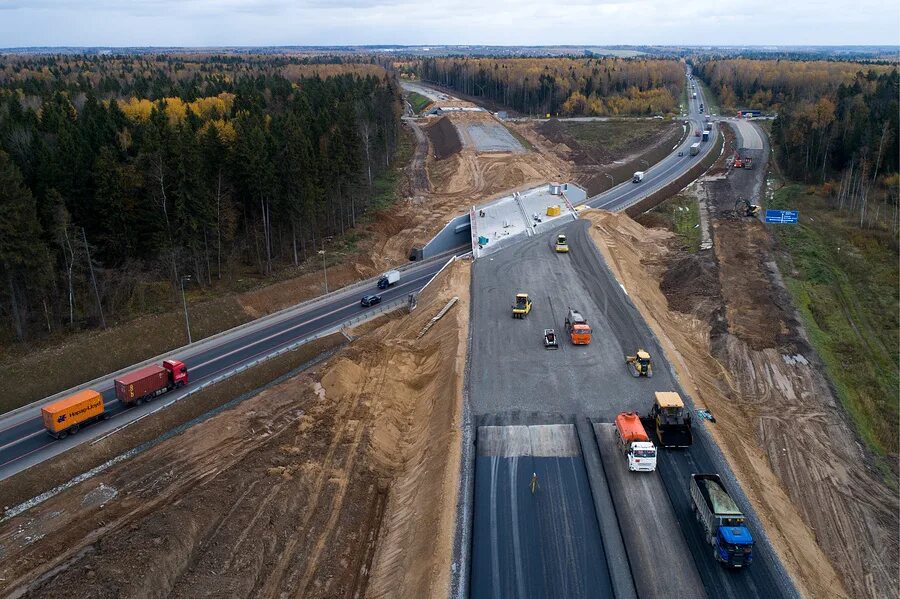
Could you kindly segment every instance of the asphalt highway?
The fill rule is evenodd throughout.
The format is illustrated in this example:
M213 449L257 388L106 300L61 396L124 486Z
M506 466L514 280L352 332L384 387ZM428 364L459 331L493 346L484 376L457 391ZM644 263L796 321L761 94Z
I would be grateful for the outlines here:
M688 99L688 114L682 119L688 121L688 135L672 152L659 162L645 170L645 178L639 183L633 183L630 179L602 193L589 198L585 203L591 207L615 211L623 210L629 206L675 179L707 155L715 145L713 138L706 142L701 142L700 153L696 156L690 156L689 151L692 144L701 141L702 137L696 137L694 132L703 130L705 124L703 112L699 110L700 104L704 102L701 90L697 89L698 99ZM713 125L713 133L718 134L717 129ZM683 152L683 156L678 156L679 151Z
M382 307L362 308L358 299L364 294L377 293L382 296L382 305L403 298L421 289L447 261L447 257L414 265L403 272L400 282L386 290L378 290L375 279L349 289L335 292L324 301L310 302L259 325L237 329L197 348L174 352L172 356L185 362L188 367L190 384L184 389L171 392L145 405L127 408L116 399L111 376L90 387L102 393L110 419L84 428L77 434L59 442L44 432L40 415L40 403L4 416L0 421L0 480L31 465L85 441L99 436L155 409L158 403L174 399L190 391L191 387L292 344L298 340L331 329ZM470 249L465 245L459 252L464 253Z
M276 317L269 317L174 352L170 356L186 362L190 373L190 385L186 390L170 393L148 404L127 409L115 399L112 387L113 375L92 383L92 388L102 393L111 417L108 421L94 424L62 441L56 441L43 432L40 417L40 405L77 389L70 390L0 417L0 481L25 468L106 433L154 410L157 402L177 398L193 386L285 347L305 337L337 327L369 311L359 306L359 296L376 291L374 278L364 284L330 294L287 311ZM589 206L620 210L679 176L711 149L712 141L702 144L700 157L689 157L687 149L696 139L692 133L703 124L698 99L689 102L690 133L680 147L686 156L677 157L677 147L671 155L647 170L645 179L641 184L624 183L588 200ZM407 269L401 282L383 293L383 302L390 302L420 289L444 265L446 257L414 265ZM465 245L456 254L462 254L471 250Z

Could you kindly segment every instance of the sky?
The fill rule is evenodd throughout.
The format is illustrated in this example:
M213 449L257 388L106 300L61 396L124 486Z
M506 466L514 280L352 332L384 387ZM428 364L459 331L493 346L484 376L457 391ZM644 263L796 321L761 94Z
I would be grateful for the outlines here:
M563 3L547 0L77 0L0 0L0 47L57 46L212 46L433 44L530 45L900 45L900 2L877 0L686 0L575 0Z

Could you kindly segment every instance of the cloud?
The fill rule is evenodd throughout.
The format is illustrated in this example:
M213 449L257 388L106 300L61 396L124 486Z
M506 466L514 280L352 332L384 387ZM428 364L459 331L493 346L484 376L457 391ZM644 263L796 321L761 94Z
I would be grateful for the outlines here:
M772 0L727 3L716 0L697 0L687 3L674 3L669 0L574 0L563 4L545 0L414 0L0 0L0 46L148 46L422 44L548 45L677 44L683 45L896 44L900 41L896 27L900 13L895 3L878 0L819 0L802 4Z

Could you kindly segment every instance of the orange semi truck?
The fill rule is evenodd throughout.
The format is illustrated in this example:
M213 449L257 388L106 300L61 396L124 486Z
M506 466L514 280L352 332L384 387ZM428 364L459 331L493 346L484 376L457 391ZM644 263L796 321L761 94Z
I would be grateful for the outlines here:
M98 391L87 389L51 403L41 408L41 413L44 426L50 435L57 439L61 439L78 432L80 428L95 421L108 418L102 396Z

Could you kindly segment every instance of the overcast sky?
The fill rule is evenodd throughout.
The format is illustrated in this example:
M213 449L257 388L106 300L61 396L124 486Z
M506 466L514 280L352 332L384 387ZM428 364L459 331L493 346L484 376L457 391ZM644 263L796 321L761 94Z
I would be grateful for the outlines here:
M900 44L900 2L875 0L636 0L578 0L562 3L548 0L53 0L0 0L0 47L41 46L205 46L228 45L345 45L362 44L609 45L617 44L746 45L891 45Z

